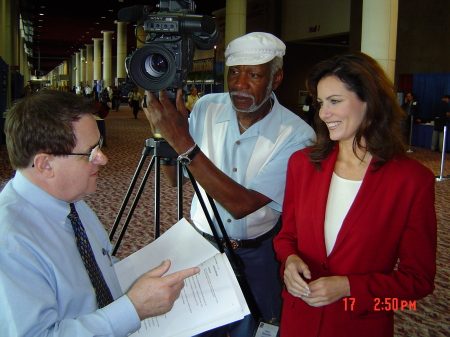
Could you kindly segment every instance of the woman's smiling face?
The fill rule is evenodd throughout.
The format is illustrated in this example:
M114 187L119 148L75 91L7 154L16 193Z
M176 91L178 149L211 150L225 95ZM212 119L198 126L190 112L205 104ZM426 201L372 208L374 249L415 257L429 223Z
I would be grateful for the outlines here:
M358 129L361 124L366 112L366 103L360 100L356 93L349 90L345 84L338 78L334 76L328 76L319 81L317 87L317 100L320 105L319 115L321 120L326 123L330 134L330 138L335 141L348 142L352 143Z

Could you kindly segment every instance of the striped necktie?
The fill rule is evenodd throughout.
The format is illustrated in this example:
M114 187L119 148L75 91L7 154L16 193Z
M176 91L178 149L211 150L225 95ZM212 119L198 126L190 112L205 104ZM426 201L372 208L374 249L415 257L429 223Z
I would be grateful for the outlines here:
M71 222L73 230L75 234L78 249L86 269L95 291L99 309L111 303L113 300L110 290L97 263L86 233L73 203L70 203L70 207L71 211L68 216Z

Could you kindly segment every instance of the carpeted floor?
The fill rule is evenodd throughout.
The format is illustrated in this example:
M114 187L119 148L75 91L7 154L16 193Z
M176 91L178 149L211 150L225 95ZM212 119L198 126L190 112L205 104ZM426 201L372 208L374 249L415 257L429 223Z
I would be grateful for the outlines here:
M135 188L130 195L130 204L134 199L151 157L142 154L151 135L149 125L142 111L139 112L138 119L134 119L130 107L122 106L119 112L112 111L105 120L107 146L103 149L109 160L108 164L100 170L99 187L95 194L85 199L98 215L108 232L112 228L139 162L142 158L147 159ZM395 336L450 336L450 310L448 304L450 297L450 219L448 208L450 197L450 180L436 182L436 206L438 218L438 244L436 288L433 294L416 302L416 309L395 311ZM129 225L119 246L116 256L122 258L145 246L153 240L155 227L154 223L155 205L155 180L161 183L160 204L160 228L161 234L177 221L177 190L168 186L163 177L155 179L155 170L152 169L135 208L130 217ZM440 175L441 154L426 149L412 147L413 151L410 155L431 169L436 176ZM2 145L0 149L0 190L13 175L7 155L6 146ZM189 217L189 207L193 192L192 185L188 182L183 189L183 215ZM115 242L131 207L127 206L120 222L113 241ZM447 168L444 172L444 176L450 172L449 153L446 157Z

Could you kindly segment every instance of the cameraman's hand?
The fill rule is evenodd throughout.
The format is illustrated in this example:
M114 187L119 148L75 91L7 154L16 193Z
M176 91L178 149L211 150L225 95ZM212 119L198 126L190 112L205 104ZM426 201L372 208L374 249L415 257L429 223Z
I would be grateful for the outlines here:
M201 270L197 267L191 268L184 270L162 277L170 268L170 261L165 261L162 265L148 272L139 278L127 293L139 316L140 320L160 315L166 313L171 310L174 302L179 296L180 292L184 286L184 279L192 276L196 274Z
M184 153L195 144L189 133L188 117L188 113L183 100L181 89L178 88L176 100L176 108L172 103L167 96L166 90L159 91L159 99L152 93L146 91L148 108L143 109L146 115L146 116L153 128L157 129L159 134L171 145L178 154Z

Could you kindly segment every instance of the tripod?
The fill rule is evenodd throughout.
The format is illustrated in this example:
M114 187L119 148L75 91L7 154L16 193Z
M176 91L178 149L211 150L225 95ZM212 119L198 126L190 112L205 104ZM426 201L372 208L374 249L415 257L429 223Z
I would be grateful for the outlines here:
M132 193L146 159L150 155L152 155L151 160L139 187L135 198L131 206L129 213L123 226L113 250L112 255L116 254L130 221L144 188L153 167L156 162L155 177L155 218L154 222L155 228L155 239L159 237L160 233L160 163L159 158L177 158L177 154L164 139L159 139L151 138L146 140L146 142L140 160L115 221L109 236L110 241L112 241L116 231ZM181 184L178 184L178 219L182 219L182 191ZM179 177L182 172L178 168L177 173Z
M160 159L166 159L176 163L177 167L178 211L178 221L183 217L182 196L182 178L183 180L182 165L175 159L179 156L166 140L151 138L146 140L145 146L142 152L141 158L134 174L127 192L110 233L109 238L112 241L140 174L147 157L152 154L151 160L148 166L131 207L128 215L112 251L113 256L116 254L144 188L153 166L155 166L155 239L159 237L160 233ZM254 319L258 323L262 317L260 310L253 295L243 270L242 263L235 253L214 201L207 193L208 200L211 206L219 228L221 230L224 243L228 251L229 260L248 305ZM213 234L217 247L221 254L225 252L224 247L218 234L196 182L188 168L187 172Z

